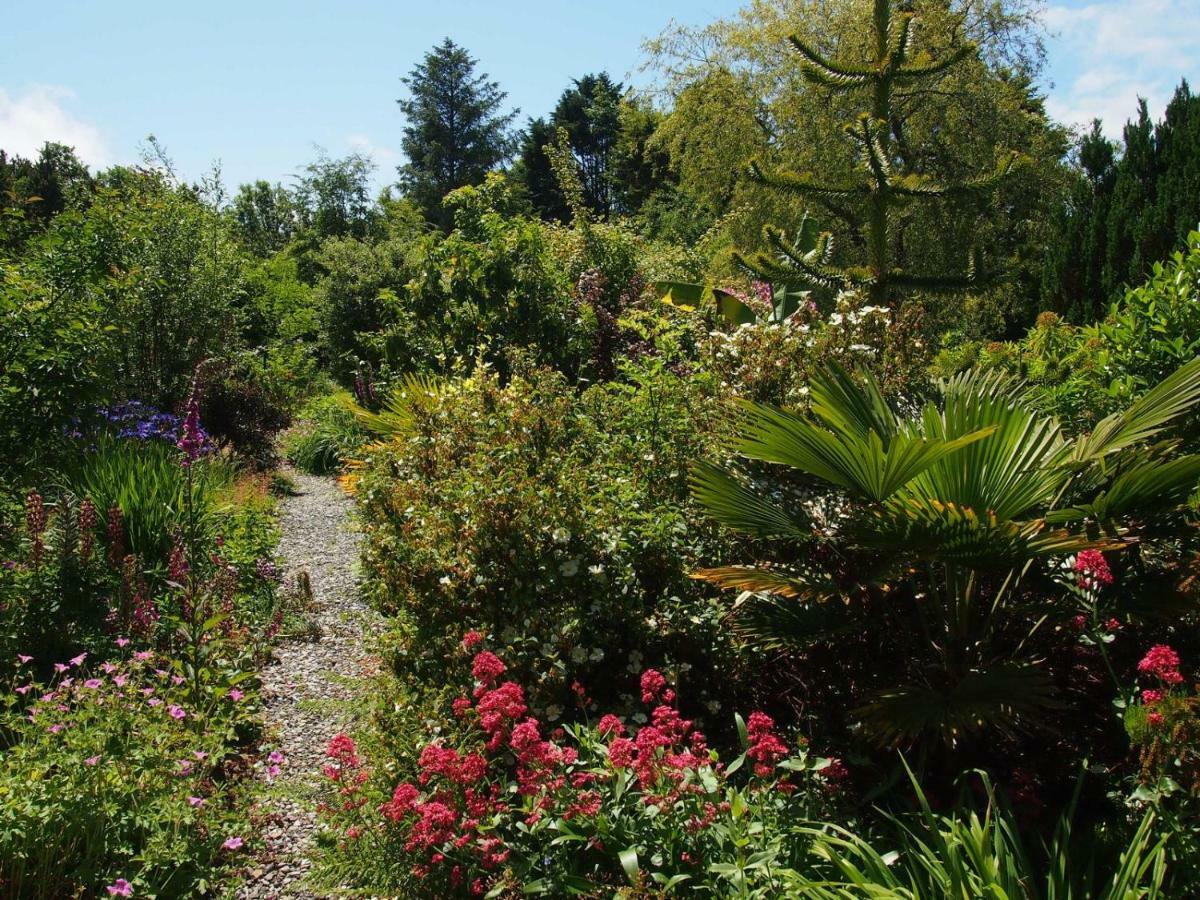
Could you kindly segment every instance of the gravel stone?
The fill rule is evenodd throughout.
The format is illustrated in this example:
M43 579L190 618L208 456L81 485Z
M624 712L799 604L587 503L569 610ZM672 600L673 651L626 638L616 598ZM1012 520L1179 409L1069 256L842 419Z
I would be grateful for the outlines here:
M279 553L289 576L306 570L311 580L316 608L311 613L321 631L318 640L285 641L276 648L273 663L263 671L263 714L271 744L286 755L281 771L269 788L271 796L262 815L261 839L267 849L252 863L236 895L243 900L317 897L300 884L310 868L316 822L314 793L325 761L324 750L330 739L347 725L350 717L338 702L352 700L355 688L345 682L361 680L377 669L378 660L364 651L364 633L377 619L361 600L355 568L359 553L360 534L349 527L353 504L332 479L290 472L298 492L283 502ZM266 779L265 768L258 777Z

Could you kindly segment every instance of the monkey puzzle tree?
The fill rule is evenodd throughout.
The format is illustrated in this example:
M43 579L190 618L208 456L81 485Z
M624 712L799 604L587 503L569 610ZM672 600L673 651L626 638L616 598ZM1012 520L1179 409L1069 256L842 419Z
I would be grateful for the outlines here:
M977 53L976 45L967 42L934 56L928 49L918 49L914 36L915 12L906 4L894 12L891 0L874 0L869 58L863 63L830 59L804 38L793 35L789 39L801 58L801 71L808 82L836 93L860 93L869 97L869 108L844 130L856 148L858 177L842 183L825 183L812 172L769 171L757 160L750 162L750 177L769 186L811 198L864 237L865 265L831 266L832 238L823 234L812 250L812 235L803 234L791 239L779 228L767 225L763 234L771 251L736 260L761 276L777 281L802 281L830 288L851 287L866 290L874 304L886 305L899 294L914 290L956 292L982 287L989 279L979 271L978 254L972 248L964 270L958 273L918 273L896 265L896 246L903 238L896 224L907 206L922 200L951 200L988 193L1012 170L1018 155L1003 152L994 171L982 176L945 184L925 174L905 157L903 123L893 112L893 97L898 90L931 87L949 70Z

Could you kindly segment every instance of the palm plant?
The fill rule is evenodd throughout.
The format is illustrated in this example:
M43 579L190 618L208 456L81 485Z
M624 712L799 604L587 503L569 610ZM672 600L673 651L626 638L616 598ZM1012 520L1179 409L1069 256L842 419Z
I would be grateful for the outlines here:
M830 367L812 381L809 416L748 401L739 406L731 448L742 460L730 469L702 462L692 470L693 493L717 521L770 543L780 557L777 562L704 569L694 576L742 592L731 619L745 637L765 649L802 651L851 635L867 642L871 660L854 679L853 716L880 745L955 746L967 736L995 730L1012 735L1059 702L1037 632L1079 610L1063 606L1086 592L1063 575L1063 559L1086 550L1132 553L1162 519L1178 510L1200 478L1200 457L1180 454L1177 442L1162 437L1169 425L1200 403L1199 359L1184 366L1124 411L1102 420L1091 434L1072 439L1052 417L1036 410L1023 383L1001 375L968 372L940 384L940 399L906 415L889 406L873 379Z

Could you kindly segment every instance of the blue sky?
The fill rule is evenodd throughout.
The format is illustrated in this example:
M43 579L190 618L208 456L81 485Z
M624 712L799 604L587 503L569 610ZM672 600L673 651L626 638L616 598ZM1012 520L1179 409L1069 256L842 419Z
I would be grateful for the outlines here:
M372 154L386 183L398 161L402 118L394 102L403 89L399 79L428 47L448 35L470 50L526 116L546 113L571 77L603 69L621 78L634 72L641 58L640 41L661 31L672 18L695 26L734 13L739 0L607 0L599 3L541 0L526 2L344 0L340 2L260 0L150 3L143 0L55 0L40 4L25 2L7 10L0 40L0 147L30 155L47 138L72 144L92 166L137 160L145 135L156 134L184 177L196 178L219 159L228 185L259 177L285 180L323 148L335 156L357 149ZM1142 94L1157 114L1182 76L1200 87L1200 0L1060 0L1048 3L1045 16L1050 31L1049 109L1064 122L1084 122L1099 115L1114 135Z

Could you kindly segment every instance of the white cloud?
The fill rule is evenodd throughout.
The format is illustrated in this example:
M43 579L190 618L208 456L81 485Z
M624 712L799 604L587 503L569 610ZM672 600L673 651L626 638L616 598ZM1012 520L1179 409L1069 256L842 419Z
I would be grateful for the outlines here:
M35 156L47 140L74 147L78 156L92 167L100 168L111 164L112 158L102 133L97 127L80 119L66 107L75 95L61 86L34 85L19 93L12 94L0 87L0 147L12 154L18 154L28 158Z
M1138 96L1147 98L1152 116L1159 117L1180 79L1190 75L1195 80L1200 52L1200 3L1195 0L1095 0L1080 6L1052 5L1046 11L1045 22L1055 36L1049 47L1057 83L1047 100L1047 108L1058 120L1071 124L1084 124L1101 117L1107 135L1118 137L1127 119L1134 117Z
M355 134L348 137L347 142L352 151L363 154L369 157L383 170L391 170L399 161L401 155L391 148L375 143L369 136L362 134Z

